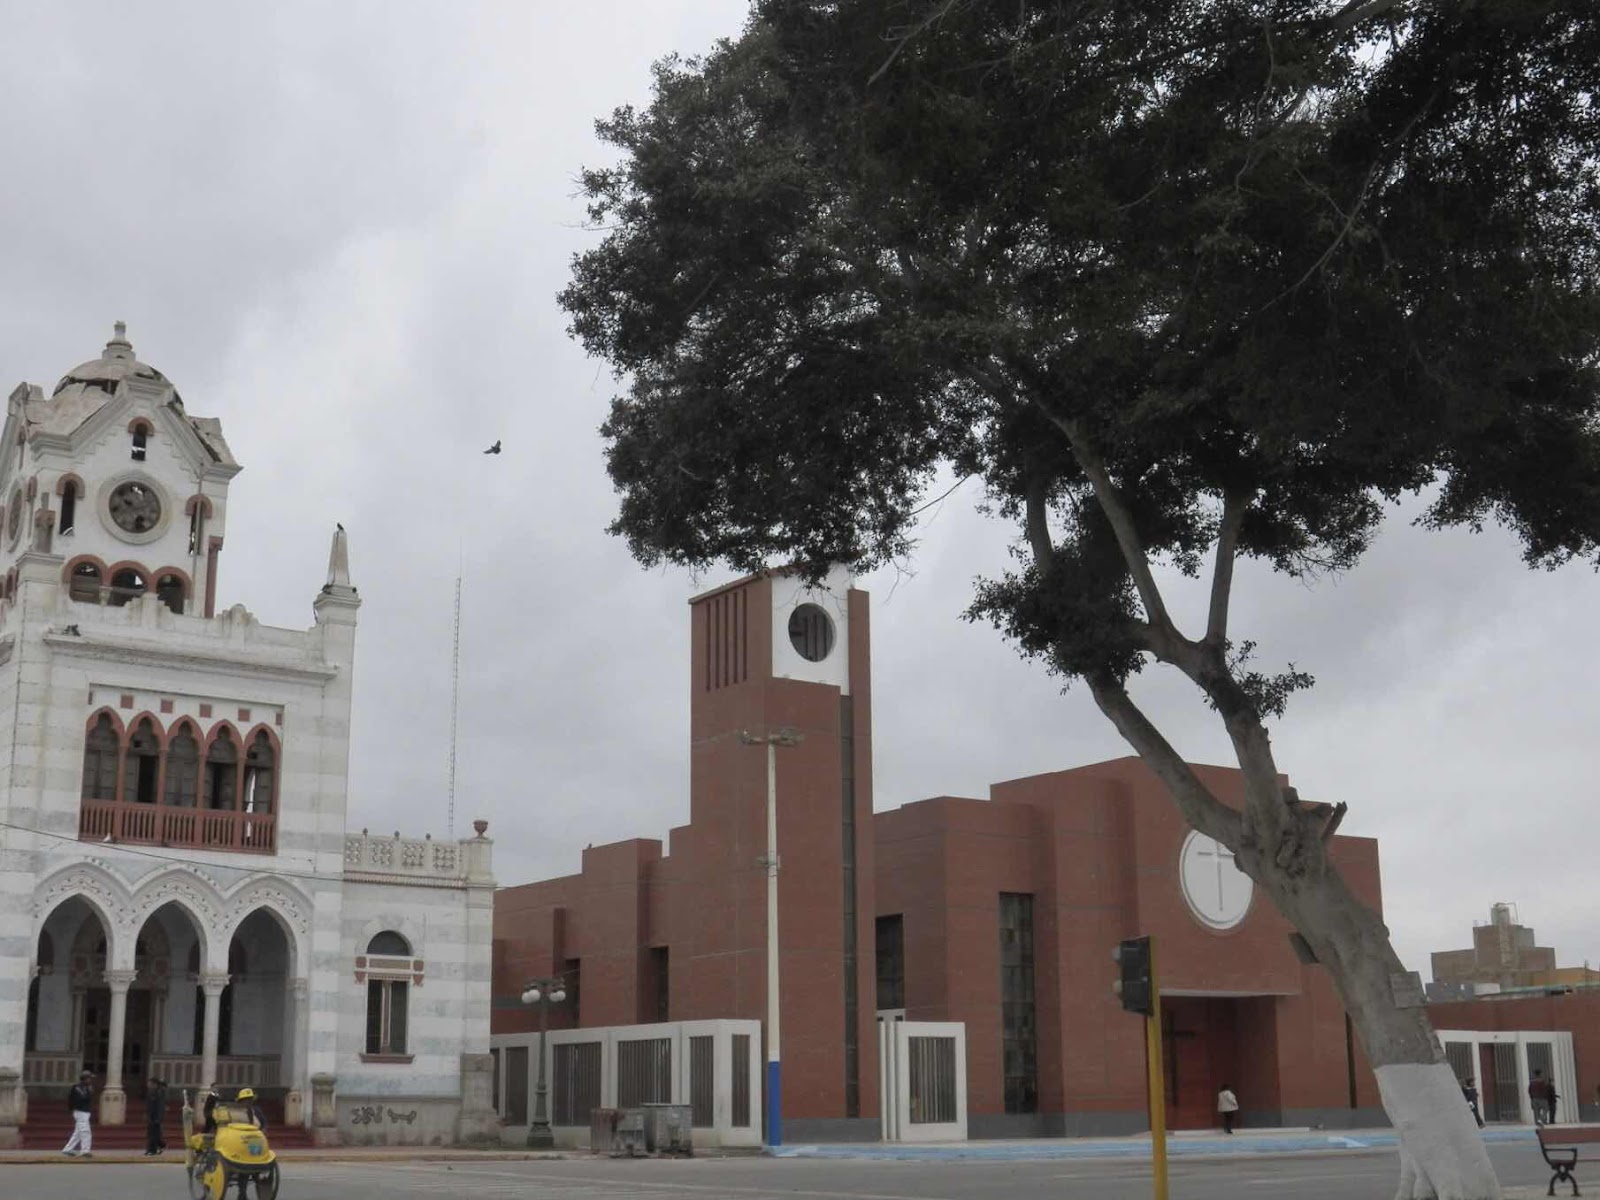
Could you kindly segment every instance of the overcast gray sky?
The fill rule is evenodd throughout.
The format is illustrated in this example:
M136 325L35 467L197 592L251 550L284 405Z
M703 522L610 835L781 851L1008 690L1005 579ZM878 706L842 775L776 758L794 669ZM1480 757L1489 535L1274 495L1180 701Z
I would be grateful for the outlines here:
M491 819L500 881L508 884L575 870L585 843L663 834L687 818L687 598L702 580L639 569L603 530L614 509L596 432L614 383L568 339L554 301L572 254L590 245L573 176L605 158L591 123L619 103L647 101L651 60L738 32L743 0L589 0L585 3L39 3L0 0L7 56L0 82L0 379L45 384L98 350L121 318L139 354L174 380L192 413L219 417L244 470L233 486L218 602L243 602L268 624L307 625L336 519L350 530L353 573L364 600L358 658L350 826L444 834L452 605L458 567L464 576L458 834L478 815ZM1347 831L1381 838L1388 916L1402 957L1426 975L1428 950L1464 946L1494 900L1511 900L1565 965L1600 959L1592 870L1600 705L1594 571L1527 572L1506 535L1422 534L1399 519L1354 574L1310 588L1245 571L1234 620L1269 664L1292 661L1319 679L1274 734L1280 763L1307 797L1350 802ZM975 513L972 483L926 513L922 546L907 571L874 576L876 802L881 809L939 793L982 795L990 782L1127 753L1083 691L1066 693L987 629L960 621L975 575L1004 569L1009 531ZM1150 676L1136 690L1182 750L1199 761L1230 761L1215 719L1186 687ZM503 457L478 453L498 437Z

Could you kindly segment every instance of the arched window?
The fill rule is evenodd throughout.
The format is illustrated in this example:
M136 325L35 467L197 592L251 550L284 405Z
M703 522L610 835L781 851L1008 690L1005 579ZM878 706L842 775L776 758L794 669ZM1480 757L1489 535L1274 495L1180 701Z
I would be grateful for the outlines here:
M169 740L167 750L164 803L171 806L191 808L196 805L199 769L199 745L189 725L180 725Z
M120 750L119 740L110 714L102 712L88 731L85 746L82 799L89 800L114 801L116 797L117 766Z
M144 576L138 570L126 568L117 572L112 578L108 602L113 606L122 606L145 593L147 586Z
M143 717L135 724L129 739L124 762L123 802L151 804L156 803L160 744L153 721L148 717Z
M249 813L269 814L274 810L274 793L276 769L276 755L271 739L265 731L259 731L252 740L246 754L245 763L243 809Z
M390 930L378 933L370 941L366 951L370 955L381 955L409 957L412 951L409 942L400 933Z
M76 601L99 604L100 600L101 570L98 566L90 562L83 562L74 567L69 584L69 598Z
M207 754L205 784L206 807L213 809L234 809L236 804L239 755L237 745L229 729L223 727L212 742Z
M156 593L162 604L174 613L182 615L185 607L186 591L183 579L176 574L168 573L159 577L156 586Z
M131 457L132 461L145 461L147 451L149 434L146 427L142 423L135 426L132 432L132 438Z
M369 940L367 954L401 957L409 960L402 964L387 964L375 970L370 960L367 964L367 1014L365 1053L370 1056L399 1057L406 1055L406 1043L411 946L399 932L388 930L379 933Z
M61 494L60 505L59 532L65 534L73 532L75 525L75 511L77 495L77 489L75 485L69 482Z

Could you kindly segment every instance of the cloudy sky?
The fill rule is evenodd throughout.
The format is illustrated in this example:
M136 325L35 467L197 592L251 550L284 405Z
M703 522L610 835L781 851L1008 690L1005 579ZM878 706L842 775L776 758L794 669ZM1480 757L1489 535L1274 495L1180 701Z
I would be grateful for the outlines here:
M512 883L575 870L582 846L632 834L658 837L687 817L687 596L719 578L640 570L604 531L614 505L596 432L614 383L568 339L554 301L572 254L591 245L573 179L579 167L604 161L591 121L621 103L646 101L651 60L738 31L742 0L589 0L585 3L40 3L0 0L8 53L0 82L0 377L51 385L68 367L99 352L114 319L126 319L137 352L175 381L192 413L219 417L245 470L233 486L219 603L243 602L268 624L307 625L336 519L350 530L354 576L362 594L350 826L444 833L453 589L464 578L457 832L479 815L491 819L500 880ZM1350 802L1347 831L1381 838L1389 920L1403 958L1426 974L1428 950L1463 946L1494 900L1511 900L1565 965L1600 959L1590 851L1600 746L1600 650L1593 627L1600 582L1589 568L1530 574L1505 535L1423 535L1401 513L1357 572L1310 588L1245 571L1234 621L1270 664L1291 661L1319 678L1274 734L1280 762L1306 797ZM1010 531L977 515L965 488L926 513L921 549L905 569L865 579L874 601L877 801L880 809L936 794L984 795L988 783L1127 752L1081 690L1066 693L991 632L960 621L974 576L1004 568ZM1182 749L1195 760L1229 761L1213 717L1186 687L1150 676L1137 693Z

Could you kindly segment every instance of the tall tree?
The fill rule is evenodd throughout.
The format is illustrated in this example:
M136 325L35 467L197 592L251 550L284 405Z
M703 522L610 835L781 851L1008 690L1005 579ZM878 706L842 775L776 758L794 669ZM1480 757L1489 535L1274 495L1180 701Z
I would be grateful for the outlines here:
M1379 916L1352 894L1330 861L1326 842L1342 811L1304 804L1282 785L1267 728L1309 676L1257 672L1229 619L1235 562L1247 555L1295 576L1353 567L1393 499L1426 489L1430 526L1507 524L1534 566L1596 556L1600 524L1600 299L1597 295L1599 18L1589 0L840 0L758 0L745 31L700 60L662 62L648 110L620 109L598 129L621 159L582 178L601 243L578 258L562 301L577 336L627 382L603 429L622 508L613 527L643 562L878 566L911 550L915 508L938 467L978 476L1019 532L1017 570L979 585L971 610L1054 671L1085 683L1103 712L1157 774L1190 824L1224 844L1310 944L1352 1016L1402 1141L1401 1197L1482 1198L1500 1194L1491 1166L1422 1009L1397 1006L1393 983L1404 971ZM1197 684L1230 738L1246 785L1242 811L1219 802L1129 696L1128 678L1154 662ZM1203 628L1182 628L1158 585L1163 563L1211 579Z

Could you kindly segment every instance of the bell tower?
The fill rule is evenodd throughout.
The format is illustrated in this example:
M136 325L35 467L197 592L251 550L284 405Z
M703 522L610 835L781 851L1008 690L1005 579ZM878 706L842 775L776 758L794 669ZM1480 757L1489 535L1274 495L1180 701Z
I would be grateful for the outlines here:
M73 599L117 607L152 593L173 613L213 616L218 559L223 542L228 484L239 471L216 419L190 416L175 388L160 371L138 360L120 320L101 354L67 371L47 397L38 385L20 384L10 395L0 460L0 494L4 503L0 543L0 574L5 602L15 601L18 559L26 554L53 554L63 558L63 582Z
M841 568L813 585L787 571L748 577L691 600L691 828L674 833L674 856L682 850L698 886L683 924L692 939L681 959L674 951L674 996L688 995L693 1013L765 1019L767 1012L767 748L763 738L791 734L775 752L778 879L778 950L782 1060L782 1111L786 1122L821 1117L875 1118L877 1107L873 956L871 695L868 597Z

